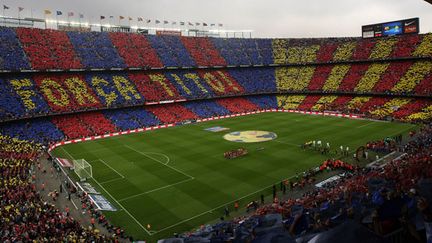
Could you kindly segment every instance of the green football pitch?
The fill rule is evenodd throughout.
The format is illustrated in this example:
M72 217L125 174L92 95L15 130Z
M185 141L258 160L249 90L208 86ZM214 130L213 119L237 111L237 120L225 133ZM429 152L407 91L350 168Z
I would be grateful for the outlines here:
M113 224L121 226L136 239L144 239L154 243L156 239L170 237L175 232L179 233L190 230L198 226L218 219L223 213L225 206L232 208L235 201L239 201L241 208L252 200L257 200L262 193L271 194L271 186L302 171L318 166L325 160L331 157L312 150L302 150L299 145L312 140L320 140L331 145L334 150L341 145L351 147L351 152L368 141L375 140L407 132L416 127L411 124L394 123L286 113L262 113L252 115L198 123L150 131L67 145L56 149L53 154L58 157L73 159L85 159L92 165L93 179L89 180L119 211L104 213ZM231 131L257 130L274 132L278 137L271 141L255 143L241 143L224 140L223 136ZM249 152L246 156L229 160L224 158L223 152L242 147L246 148ZM230 131L212 132L203 129L217 126L226 127Z

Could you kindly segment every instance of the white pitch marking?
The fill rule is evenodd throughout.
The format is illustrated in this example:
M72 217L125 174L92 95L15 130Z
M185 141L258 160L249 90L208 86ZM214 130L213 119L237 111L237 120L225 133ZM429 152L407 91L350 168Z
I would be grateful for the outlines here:
M146 234L152 235L152 233L147 230L130 212L119 202L99 183L95 178L92 178L99 186L101 188L121 207L134 221L145 231L148 233Z
M100 161L108 167L119 175L123 178L125 178L125 176L124 176L116 170L103 160L101 159L97 159Z
M123 205L116 200L99 182L93 177L92 179L99 185L99 187L107 193L122 209L123 210L141 227L147 234L152 235L152 233L151 233L137 220L129 211L125 209ZM68 155L73 161L75 159L62 147L61 147Z
M117 178L109 180L101 182L99 183L101 184L105 184L113 182L118 180L122 180L125 178Z
M294 146L299 147L299 144L297 144L281 141L277 139L275 139L273 140L272 141L280 143Z
M170 158L166 155L162 153L154 152L142 152L146 154L151 154L160 155L166 158L166 162L164 164L166 165L170 162Z
M176 226L194 219L211 212L215 211L215 210L227 205L232 204L237 201L241 200L255 194L268 188L269 188L275 184L273 183L272 185L268 186L251 193L244 196L240 198L238 198L227 203L225 203L219 206L204 212L187 219L181 221L169 226L159 230L152 234L155 234L166 230ZM297 176L296 175L293 176L286 179L288 180L293 178Z
M148 158L149 158L163 165L168 167L169 168L174 170L192 179L194 179L194 177L188 174L173 167L158 160L150 156L127 145L123 145L133 151L135 151L135 152L145 156Z
M61 146L61 149L73 160L75 160L68 151L64 149L64 146Z
M161 187L154 189L141 193L137 194L124 198L117 200L120 202L128 200L134 198L157 191L170 187L183 183L189 181L193 180L193 178L189 178L178 182Z
M76 209L77 211L78 209L78 208L73 199L70 200L73 205Z
M94 153L92 152L97 152L109 150L113 148L121 147L123 145L119 145L119 146L108 147L104 147L97 149L92 149L91 152ZM75 154L78 156L79 155L86 155L90 153L88 152L84 152L82 153Z
M367 126L371 124L374 124L374 122L370 122L368 123L367 123L357 127L358 128L366 127Z

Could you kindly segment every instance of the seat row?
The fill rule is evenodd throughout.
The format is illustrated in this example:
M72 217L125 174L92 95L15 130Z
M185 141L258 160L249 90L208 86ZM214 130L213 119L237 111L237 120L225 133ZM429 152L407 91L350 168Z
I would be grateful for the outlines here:
M214 117L271 109L279 109L309 111L334 111L347 114L358 114L377 119L395 119L408 122L422 122L432 120L432 100L425 98L402 98L359 96L313 95L259 95L253 96L191 101L179 103L153 105L141 107L117 109L47 117L37 118L0 124L0 134L45 144L55 141L67 140L141 128L169 124L183 123L205 118Z
M146 71L81 73L77 74L68 73L64 74L50 73L45 74L7 75L0 77L0 121L72 112L136 106L158 102L168 102L256 94L285 93L333 93L368 94L407 95L428 96L432 95L432 61L398 61L397 62L366 64L344 64L302 67L283 67L241 68L191 71L183 70L159 71Z
M0 70L11 70L32 69L36 70L57 69L82 69L142 68L181 67L244 65L292 64L307 63L326 63L331 62L423 57L430 57L432 53L432 34L411 35L376 39L346 38L294 39L248 39L226 38L188 37L146 35L131 33L83 32L70 32L29 28L16 28L0 27Z

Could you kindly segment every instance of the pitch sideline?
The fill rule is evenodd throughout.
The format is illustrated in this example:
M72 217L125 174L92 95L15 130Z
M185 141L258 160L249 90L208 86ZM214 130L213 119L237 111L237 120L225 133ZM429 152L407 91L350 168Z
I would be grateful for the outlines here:
M217 207L216 207L204 212L189 218L181 221L175 224L168 226L157 231L150 235L156 234L158 233L182 224L189 221L202 216L206 214L210 213L216 210L217 209L222 208L222 207L227 205L232 204L237 201L241 200L255 194L268 188L270 188L276 183L274 183L269 186L262 188L254 192L248 194L244 196L223 204ZM296 175L295 175L288 178L285 178L288 180L296 177Z
M189 179L182 180L178 182L171 184L167 185L157 188L141 193L126 197L118 200L120 202L128 200L134 198L157 191L173 186L189 181L193 180L195 178L187 178Z

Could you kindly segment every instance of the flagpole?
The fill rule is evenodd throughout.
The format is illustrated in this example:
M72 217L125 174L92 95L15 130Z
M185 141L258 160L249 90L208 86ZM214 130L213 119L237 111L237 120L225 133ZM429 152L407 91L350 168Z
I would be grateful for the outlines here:
M5 5L3 5L3 20L4 26L6 26L6 22L5 13Z
M21 20L20 13L21 12L18 8L18 21L19 19L18 23L19 27L21 25L21 21L19 20Z

